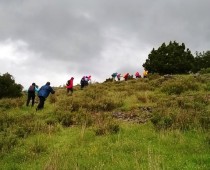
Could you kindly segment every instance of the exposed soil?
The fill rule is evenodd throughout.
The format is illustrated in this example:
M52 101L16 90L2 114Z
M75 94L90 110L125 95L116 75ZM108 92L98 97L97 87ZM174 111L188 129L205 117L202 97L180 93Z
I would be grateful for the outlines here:
M136 123L145 123L149 120L151 119L152 115L152 108L150 107L140 107L139 110L136 110L128 112L113 112L112 116L117 119L123 120L124 121L128 121Z

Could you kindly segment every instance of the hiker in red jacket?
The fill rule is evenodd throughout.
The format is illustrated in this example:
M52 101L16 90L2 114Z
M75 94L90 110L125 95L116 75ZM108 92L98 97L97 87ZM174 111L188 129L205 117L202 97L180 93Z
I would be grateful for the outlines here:
M72 95L73 93L73 83L74 77L71 77L71 79L67 81L66 87L67 89L67 94L68 94L70 90Z
M141 74L140 76L139 72L136 72L135 74L136 78L141 78Z
M125 81L127 81L129 76L129 73L127 73L123 76Z

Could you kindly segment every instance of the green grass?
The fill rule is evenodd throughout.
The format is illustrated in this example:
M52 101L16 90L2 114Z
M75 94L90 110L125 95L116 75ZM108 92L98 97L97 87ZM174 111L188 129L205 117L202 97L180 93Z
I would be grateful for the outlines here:
M209 75L204 75L205 79L201 77L198 79L188 75L178 75L173 79L166 80L158 76L148 79L133 80L125 82L115 82L98 84L94 84L82 90L76 87L73 96L66 95L65 89L61 88L56 90L57 93L47 99L44 110L36 112L34 108L24 106L25 97L16 99L0 99L0 169L10 170L15 169L26 170L30 169L34 170L41 169L52 170L63 169L111 170L164 169L187 169L191 170L195 169L210 169L210 93L207 87L209 83L205 80ZM144 123L135 123L121 118L117 119L112 117L112 113L121 113L128 116L136 115L145 120Z
M119 133L114 135L99 136L95 136L91 128L83 129L80 127L75 127L63 129L59 132L52 135L41 134L22 140L20 146L13 150L0 161L1 169L207 169L210 165L210 152L209 145L206 141L206 135L197 131L189 131L184 133L177 130L173 131L164 131L156 132L151 124L138 125L140 124L121 123L123 124Z

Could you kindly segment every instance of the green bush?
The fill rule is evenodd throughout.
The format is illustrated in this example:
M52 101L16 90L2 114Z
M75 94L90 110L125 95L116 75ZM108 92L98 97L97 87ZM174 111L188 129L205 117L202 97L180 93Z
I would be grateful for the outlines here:
M204 68L200 70L199 73L201 74L205 74L210 73L210 68Z
M114 134L119 132L120 128L119 124L115 123L111 123L110 125L109 123L108 130L110 134Z
M166 93L170 95L173 94L174 94L178 95L182 93L190 90L193 91L197 91L199 89L199 85L196 81L195 79L191 78L183 78L185 79L179 78L181 79L175 78L177 79L173 79L166 81L162 84L161 91Z
M59 122L58 121L56 118L56 117L48 117L45 121L47 125L54 125Z
M200 115L199 121L201 125L202 128L205 129L210 129L210 112L206 111L207 112L202 112L201 117Z
M205 84L204 88L206 91L210 91L210 82L209 82Z
M119 132L120 128L119 123L118 123L111 117L110 113L106 112L104 113L98 113L94 115L95 129L95 134L98 135L114 134Z
M15 81L14 77L8 73L4 73L6 74L0 75L0 99L3 98L7 97L10 98L18 97L22 96L22 92L23 86L19 84L16 84Z
M113 123L109 123L111 124L108 124L104 126L98 126L95 130L95 134L98 136L110 134L115 134L119 132L120 128L119 124Z
M57 102L57 95L50 95L49 97L49 101L52 105L53 104Z
M157 107L153 108L153 116L151 120L156 129L175 129L186 130L200 127L204 129L208 129L209 127L210 115L207 109L209 103L205 96L201 93L200 95L198 92L196 96L192 95L172 96L169 98L163 99L163 98L159 101L157 103Z
M57 111L55 112L55 116L59 123L61 123L61 125L68 127L74 124L75 124L74 116L72 112L68 111L64 111L60 110L62 111Z
M151 122L154 124L155 128L159 130L164 129L166 130L167 129L171 127L172 127L172 126L174 122L174 119L170 116L172 115L162 116L161 114L157 113L156 114L155 113L151 119Z
M94 114L87 111L86 109L80 108L78 112L76 113L75 114L76 119L75 119L77 123L77 124L81 125L90 126L94 123Z
M150 73L152 74L148 74L148 78L149 80L153 80L161 78L161 77L162 76L157 73L152 73L154 74Z
M24 105L25 101L24 102L24 98L3 98L5 99L0 99L0 108L3 109L7 109L5 110L13 108L18 108Z

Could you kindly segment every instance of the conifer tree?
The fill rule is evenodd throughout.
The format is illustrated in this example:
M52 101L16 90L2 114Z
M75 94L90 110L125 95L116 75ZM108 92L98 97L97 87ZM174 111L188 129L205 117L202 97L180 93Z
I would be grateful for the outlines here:
M180 74L187 73L191 70L193 66L194 58L189 49L185 49L185 45L183 42L180 46L176 41L172 42L171 42L167 45L164 43L156 50L153 48L151 52L148 56L148 58L144 64L143 63L143 67L151 73L168 74Z

